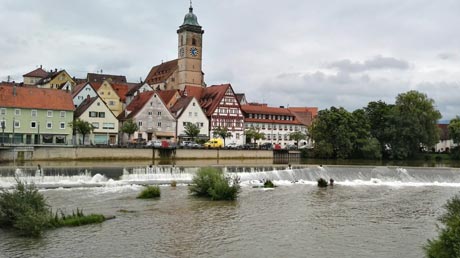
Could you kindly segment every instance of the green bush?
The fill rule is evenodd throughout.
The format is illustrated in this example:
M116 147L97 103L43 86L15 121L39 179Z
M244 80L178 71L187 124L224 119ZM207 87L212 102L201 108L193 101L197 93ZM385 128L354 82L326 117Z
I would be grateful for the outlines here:
M20 234L26 236L39 236L48 225L50 217L49 206L48 206L44 197L33 184L26 184L18 180L16 186L12 191L10 190L2 189L0 193L0 227L17 229Z
M177 181L173 180L172 182L171 180L171 187L176 187L177 185Z
M264 188L274 188L275 186L271 180L267 179L264 183Z
M142 199L147 199L156 198L160 197L161 193L159 186L147 186L137 197L137 198Z
M460 257L460 199L457 195L447 202L444 206L446 211L438 220L445 226L439 229L439 234L437 239L429 240L427 244L423 247L428 258L441 258Z
M323 188L328 186L328 183L325 179L321 178L317 180L318 184L318 188L319 187Z
M216 168L209 167L205 167L199 169L197 173L194 177L192 181L192 185L190 185L189 189L192 194L198 196L208 197L214 200L234 200L236 199L240 189L239 178L232 178L225 177L222 171Z

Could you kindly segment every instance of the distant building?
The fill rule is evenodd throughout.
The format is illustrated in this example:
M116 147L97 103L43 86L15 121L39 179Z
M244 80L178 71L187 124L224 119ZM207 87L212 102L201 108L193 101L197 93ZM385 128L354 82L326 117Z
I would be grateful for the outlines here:
M74 106L71 95L65 91L46 89L31 87L21 87L0 85L0 143L21 144L71 144L72 136L72 129L69 124L73 121Z
M439 124L437 125L440 130L440 142L435 145L434 150L436 152L450 152L451 149L457 146L457 144L455 144L449 135L449 131L448 128L449 124Z
M108 81L112 83L119 84L123 84L127 83L127 80L125 76L123 75L118 75L102 74L92 73L88 73L87 76L87 82L94 83L102 83L107 80Z

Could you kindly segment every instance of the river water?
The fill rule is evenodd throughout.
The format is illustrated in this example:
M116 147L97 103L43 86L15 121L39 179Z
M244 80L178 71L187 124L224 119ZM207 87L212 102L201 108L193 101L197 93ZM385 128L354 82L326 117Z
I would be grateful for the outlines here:
M189 196L187 184L197 169L192 167L151 167L125 168L120 171L108 168L91 169L87 168L46 168L38 172L35 168L15 170L1 169L0 187L11 187L12 172L26 181L36 182L52 207L70 211L78 207L83 209L86 214L94 212L109 215L116 215L116 219L97 225L49 230L39 239L18 238L12 232L0 231L0 257L335 257L423 257L423 246L427 239L437 236L436 219L442 212L442 207L448 199L457 194L460 188L460 170L453 168L432 168L353 166L295 166L291 168L272 166L222 167L228 175L241 177L242 190L236 202L214 202ZM142 189L141 184L164 183L161 187L162 197L157 200L139 200L135 197ZM318 177L335 179L335 187L320 190L315 182ZM256 188L262 179L272 179L278 187L271 190ZM165 184L172 180L183 183L174 188Z

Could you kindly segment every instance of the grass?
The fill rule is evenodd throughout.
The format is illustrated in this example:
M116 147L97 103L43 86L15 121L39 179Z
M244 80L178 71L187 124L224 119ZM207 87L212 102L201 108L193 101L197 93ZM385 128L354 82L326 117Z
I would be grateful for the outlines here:
M158 198L161 196L161 192L159 186L148 186L136 197L139 199L147 199Z
M54 217L50 220L50 224L54 227L56 228L61 227L73 227L91 224L96 224L104 222L106 220L105 216L98 214L96 214L84 215L82 210L77 209L77 213L73 212L72 215L65 215L61 210L60 214L56 212Z
M193 177L192 183L189 187L190 192L194 195L199 196L205 197L209 198L213 200L235 200L237 197L240 190L239 178L232 178L226 177L221 170L216 168L210 167L203 167L198 170L197 174Z

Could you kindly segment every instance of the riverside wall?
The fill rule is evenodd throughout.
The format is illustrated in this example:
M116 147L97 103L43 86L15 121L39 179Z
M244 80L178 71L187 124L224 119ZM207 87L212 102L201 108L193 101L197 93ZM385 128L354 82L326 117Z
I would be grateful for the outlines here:
M141 148L109 148L61 147L45 147L23 148L18 147L16 148L6 148L0 149L0 162L21 161L37 161L82 160L139 160L180 159L273 159L273 151L265 150L241 150L209 149L187 149L165 150Z

